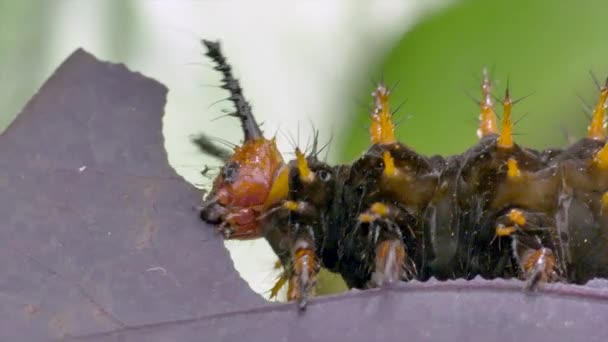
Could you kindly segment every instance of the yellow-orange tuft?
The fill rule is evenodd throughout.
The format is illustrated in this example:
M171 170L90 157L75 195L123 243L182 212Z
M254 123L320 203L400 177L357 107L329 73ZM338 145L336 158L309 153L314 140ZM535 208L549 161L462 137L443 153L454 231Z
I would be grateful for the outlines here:
M376 202L371 206L370 211L373 213L379 216L383 217L387 215L389 210L387 206L385 204L378 202Z
M396 167L395 166L394 160L390 152L386 150L383 154L384 168L384 175L388 176L392 176L396 175L397 171Z
M495 229L496 236L502 237L509 236L516 232L516 228L512 226L508 226L506 227L503 225L498 225Z
M308 163L305 157L301 151L297 147L295 152L297 160L299 173L300 173L300 178L303 182L308 183L312 182L314 179L314 175L310 169L308 165Z
M513 158L509 158L507 162L507 175L509 179L519 179L521 176L521 172L518 166L517 160Z
M294 201L286 201L283 203L283 207L288 210L291 211L297 211L298 207L298 203Z
M288 193L289 189L288 179L289 173L289 169L287 166L283 165L278 171L270 190L267 198L264 203L264 208L268 208L286 197Z
M517 209L512 209L509 213L509 219L514 223L521 227L525 226L526 222L526 220L524 216L522 211Z
M369 223L374 221L376 217L375 216L368 213L363 213L359 215L358 220L359 222L364 223Z
M602 212L605 212L606 209L608 209L608 191L607 191L603 193L601 200L601 206Z

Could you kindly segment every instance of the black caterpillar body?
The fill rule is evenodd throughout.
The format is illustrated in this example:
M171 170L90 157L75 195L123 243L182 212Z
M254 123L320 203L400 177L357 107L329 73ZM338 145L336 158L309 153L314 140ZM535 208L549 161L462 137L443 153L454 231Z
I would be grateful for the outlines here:
M269 179L263 205L247 204L246 209L255 210L258 233L248 237L264 236L277 254L285 271L273 290L275 294L282 285L288 283L288 299L299 301L301 308L314 290L316 273L323 267L340 274L351 288L373 288L397 281L424 280L434 276L439 279L472 278L479 275L487 279L516 277L525 280L525 289L534 290L546 282L560 281L582 284L593 278L608 277L608 148L606 144L605 121L608 87L602 86L587 137L567 148L539 151L514 144L512 136L511 110L513 103L507 91L503 101L502 128L498 131L489 77L484 73L478 143L462 154L448 157L420 155L395 138L391 112L388 106L389 89L380 83L373 95L375 101L370 132L372 145L361 157L349 165L332 166L319 160L316 144L308 156L296 149L296 159L282 165ZM230 221L230 214L243 209L242 202L222 201L219 195L226 185L225 173L221 171L204 203L212 203L201 208L201 217L213 217L228 238L238 237L241 223ZM231 184L237 179L255 176L247 167L247 161L235 151L231 158L223 158L225 165L242 173L231 173ZM241 118L246 135L242 149L255 141L248 135L247 127L258 127L250 113L239 113L235 117ZM229 69L216 43L205 42L210 55L218 64L218 70ZM230 77L228 90L239 89L238 97L244 101L238 82ZM210 141L198 140L202 150L207 151Z

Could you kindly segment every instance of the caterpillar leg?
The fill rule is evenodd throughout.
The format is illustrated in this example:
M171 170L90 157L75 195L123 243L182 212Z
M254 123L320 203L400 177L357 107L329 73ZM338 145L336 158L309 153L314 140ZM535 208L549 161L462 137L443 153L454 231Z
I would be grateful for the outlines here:
M280 290L283 286L287 285L287 300L291 302L297 300L299 309L305 310L308 300L314 293L316 282L316 278L321 266L315 252L308 239L307 238L296 240L292 253L289 265L286 265L284 271L270 291L270 298L276 298Z
M377 287L393 283L402 280L410 280L416 277L417 273L415 263L408 257L408 249L404 243L402 230L397 223L399 213L399 209L394 206L376 202L365 212L359 216L358 228L367 233L368 240L373 246L373 257L371 277L366 287Z
M551 233L547 225L549 220L546 214L540 213L532 213L517 209L511 209L508 213L499 219L499 223L496 228L496 236L510 236L512 243L512 253L517 262L522 275L526 282L525 290L530 291L536 291L542 284L555 281L559 279L558 264L556 257L552 249L548 246Z
M520 268L521 266L525 273L526 284L525 289L528 291L534 291L538 289L541 284L554 281L557 277L555 269L556 259L551 249L543 247L538 248L527 248L516 252L519 256ZM520 247L522 245L520 241L519 243Z
M284 269L283 273L271 290L271 298L277 296L278 292L284 285L288 285L287 296L287 301L297 301L300 309L305 309L308 300L314 293L317 276L321 266L321 259L317 254L317 236L313 223L318 214L314 206L307 202L286 200L279 205L269 210L263 217L266 228L265 235L270 244L280 258L280 262Z
M292 251L292 268L287 296L289 301L297 301L300 309L305 309L309 297L314 294L314 287L316 283L317 275L320 269L319 258L316 256L314 242L314 233L309 225L304 227L297 227L298 230L303 230L294 243Z

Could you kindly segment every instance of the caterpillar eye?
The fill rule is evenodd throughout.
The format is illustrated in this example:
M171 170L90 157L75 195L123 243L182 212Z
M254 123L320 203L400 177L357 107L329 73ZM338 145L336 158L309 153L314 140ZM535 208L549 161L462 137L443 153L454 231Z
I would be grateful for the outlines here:
M332 177L331 173L325 170L320 170L316 172L316 174L319 178L320 180L324 182L328 182Z

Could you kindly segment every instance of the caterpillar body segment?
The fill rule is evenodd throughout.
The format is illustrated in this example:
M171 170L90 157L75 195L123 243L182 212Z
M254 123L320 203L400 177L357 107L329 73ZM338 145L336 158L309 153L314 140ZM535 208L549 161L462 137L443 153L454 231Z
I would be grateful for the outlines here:
M462 264L466 265L464 270L468 277L480 276L490 279L498 277L506 278L519 277L528 281L532 276L537 277L537 273L532 273L522 266L529 265L528 258L538 249L545 247L551 236L551 226L543 230L532 232L515 225L507 225L509 234L501 234L497 227L502 215L514 208L520 209L526 212L548 212L554 215L557 205L557 191L559 183L555 170L548 169L548 164L538 152L520 146L512 141L509 107L505 106L505 112L501 134L486 141L483 147L472 151L462 166L461 173L462 194L456 196L468 199L462 202L460 210L463 216L461 222L467 227L462 242L466 257ZM540 283L535 281L532 287ZM542 277L543 281L550 277Z
M334 247L325 243L330 240L328 235L332 234L329 225L329 214L333 204L336 180L336 170L318 159L315 152L307 157L297 148L296 159L287 163L288 175L287 183L288 191L286 197L267 210L260 218L261 224L264 228L263 234L279 258L284 270L284 274L278 281L273 289L275 293L286 282L288 286L288 299L299 303L301 309L305 308L309 297L313 295L317 275L321 267L331 268L335 261L331 260L326 266L324 261L332 258L325 251Z
M564 263L567 270L567 281L582 284L595 277L608 278L608 252L605 247L605 242L608 235L608 214L604 209L604 194L608 189L608 170L604 169L601 160L605 142L597 140L585 139L572 147L569 154L570 158L563 158L559 161L560 166L562 185L559 192L559 206L557 218L557 225L560 241L564 246Z
M343 185L341 206L346 212L339 224L342 230L340 241L338 271L350 287L364 288L378 286L392 282L396 279L406 280L420 277L418 270L423 266L424 224L424 212L437 187L438 175L429 159L419 154L393 138L393 124L389 115L388 100L389 93L381 83L373 94L376 107L371 116L373 122L372 127L380 127L381 129L370 129L370 138L372 145L360 158L353 163ZM377 123L380 119L384 120L381 125Z

